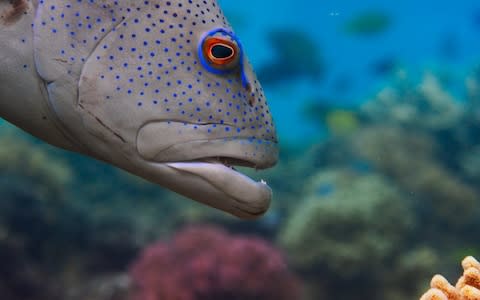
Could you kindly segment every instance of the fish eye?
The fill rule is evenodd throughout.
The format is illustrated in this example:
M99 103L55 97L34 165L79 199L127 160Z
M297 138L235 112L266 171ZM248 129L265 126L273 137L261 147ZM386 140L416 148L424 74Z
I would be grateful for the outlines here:
M235 53L235 51L231 46L224 44L217 43L219 44L214 44L210 49L209 53L211 56L211 60L217 59L222 61L227 60L233 57Z
M212 65L224 66L230 64L235 60L237 52L236 47L233 43L228 41L217 38L208 38L204 43L204 51L209 61Z
M200 58L204 66L210 71L214 73L227 73L235 70L241 67L241 49L235 37L225 33L226 32L217 32L216 34L208 35L201 41L199 49Z

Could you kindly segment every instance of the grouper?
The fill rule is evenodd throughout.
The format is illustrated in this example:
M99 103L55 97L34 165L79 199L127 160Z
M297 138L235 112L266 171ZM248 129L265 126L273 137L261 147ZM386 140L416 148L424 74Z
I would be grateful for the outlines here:
M273 166L278 159L278 146L275 129L263 90L254 73L239 39L232 29L215 0L0 0L0 116L33 135L57 147L83 154L108 163L190 198L242 218L253 219L267 212L273 193L264 180L256 181L236 170L235 165L261 169Z

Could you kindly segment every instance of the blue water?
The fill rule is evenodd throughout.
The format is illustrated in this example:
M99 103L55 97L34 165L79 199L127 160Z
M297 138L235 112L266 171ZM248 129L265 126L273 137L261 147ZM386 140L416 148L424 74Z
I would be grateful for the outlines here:
M267 31L277 28L293 28L306 31L317 44L327 64L325 77L318 81L306 80L295 81L272 88L265 86L270 100L271 109L276 117L279 134L284 140L297 143L306 139L317 139L321 134L318 129L305 122L301 111L305 100L313 97L334 99L340 104L358 104L379 90L389 78L383 78L370 74L369 67L380 59L394 57L411 75L421 72L426 68L448 72L451 77L461 79L472 64L480 61L480 27L478 23L480 2L475 0L447 1L436 1L432 0L376 1L337 0L333 1L301 0L294 1L288 0L269 1L247 0L239 2L222 0L221 4L241 37L250 58L255 66L260 66L268 61L273 51L266 38ZM341 29L350 19L361 13L374 10L386 13L391 19L391 25L385 33L367 37L346 35ZM334 87L339 78L349 80L349 90L338 94ZM446 55L442 49L444 43L451 43L453 55Z
M480 0L381 0L341 0L329 1L307 0L219 0L257 72L273 61L277 51L267 38L272 31L295 29L304 33L314 42L314 49L298 47L302 59L318 53L325 65L323 76L315 78L307 74L288 74L279 82L262 81L280 138L281 156L275 168L247 174L266 180L273 190L272 205L267 214L256 221L240 220L181 197L173 192L93 159L54 148L0 121L0 300L139 300L126 297L138 287L132 284L132 266L146 257L145 270L139 276L158 278L177 285L168 299L156 297L152 300L176 300L183 292L214 278L209 297L181 298L191 300L215 299L310 300L334 299L415 300L427 289L432 274L442 273L453 283L461 275L460 260L467 255L480 256L480 102L480 93L466 97L465 79L477 67L476 85L480 86ZM342 133L328 132L324 112L306 115L305 106L313 101L351 110L344 114L358 122ZM373 35L347 34L344 29L347 23L364 13L373 12L385 14L391 23L384 31ZM411 81L396 90L399 95L390 108L374 101L378 112L361 114L359 107L393 82L398 69L404 71ZM441 106L454 107L444 95L419 96L418 87L425 72L432 72L444 92L462 103L459 115L454 115L451 122L438 122L453 117ZM308 298L277 296L289 287L277 280L278 269L292 273L311 293ZM244 297L242 291L251 288L247 283L258 283L274 297ZM405 101L416 115L389 119ZM183 239L176 240L185 226L193 224L199 231ZM233 280L229 290L222 291L218 273ZM155 243L157 257L146 255ZM225 234L208 228L205 223L223 229ZM285 262L275 258L279 253L285 254ZM153 279L153 289L164 289ZM396 71L387 70L393 60ZM243 236L256 238L245 242ZM296 64L294 58L284 64ZM284 44L293 42L285 36ZM168 254L162 246L169 245Z

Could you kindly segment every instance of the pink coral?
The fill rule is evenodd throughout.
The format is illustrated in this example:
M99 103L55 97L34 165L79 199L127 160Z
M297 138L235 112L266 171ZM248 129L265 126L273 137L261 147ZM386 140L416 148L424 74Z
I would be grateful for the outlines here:
M177 234L171 242L159 242L146 248L132 267L131 274L136 288L132 299L139 300L207 300L240 299L244 300L255 299L269 300L300 299L300 291L298 282L295 276L288 271L285 261L280 252L265 241L259 238L230 235L218 228L207 226L187 228Z

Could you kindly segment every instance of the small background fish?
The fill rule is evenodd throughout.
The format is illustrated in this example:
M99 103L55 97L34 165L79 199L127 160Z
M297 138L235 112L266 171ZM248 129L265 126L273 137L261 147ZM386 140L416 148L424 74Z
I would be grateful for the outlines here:
M459 276L459 261L468 254L479 258L480 182L480 43L475 13L479 10L478 1L404 1L400 2L343 0L327 3L310 0L246 1L219 1L258 74L274 117L281 150L278 165L269 171L238 170L259 181L264 178L274 191L271 209L265 216L255 221L242 221L200 205L108 165L51 147L4 123L0 131L0 271L0 298L16 300L31 299L153 300L252 299L337 299L406 300L417 299L427 290L432 274L441 273L451 281ZM368 35L345 32L345 27L372 10L388 17L388 24ZM19 18L17 1L0 3L1 21ZM27 119L36 115L26 107L23 116ZM128 80L120 85L122 91L129 88ZM26 91L34 85L20 83ZM292 47L293 40L302 42Z

